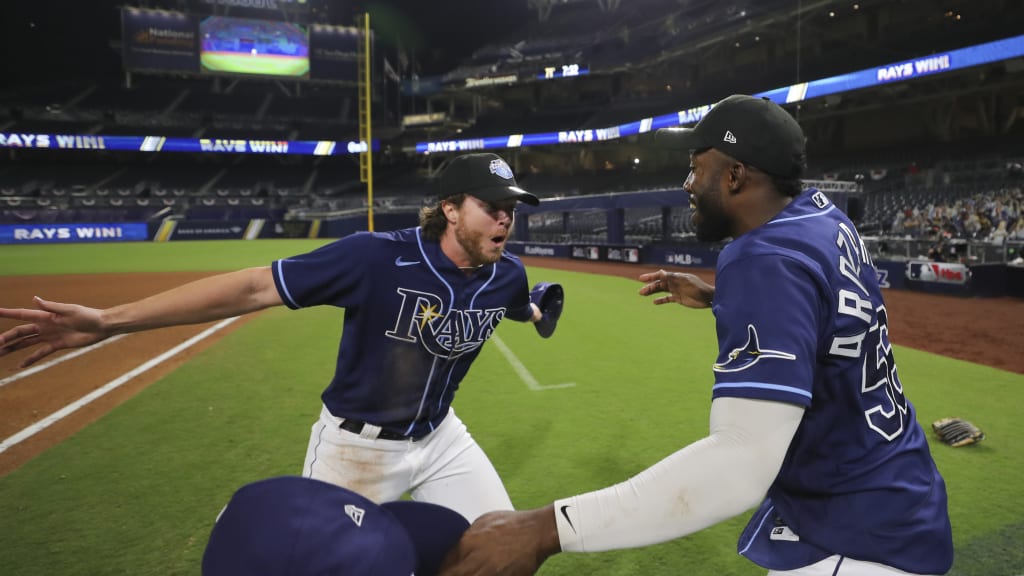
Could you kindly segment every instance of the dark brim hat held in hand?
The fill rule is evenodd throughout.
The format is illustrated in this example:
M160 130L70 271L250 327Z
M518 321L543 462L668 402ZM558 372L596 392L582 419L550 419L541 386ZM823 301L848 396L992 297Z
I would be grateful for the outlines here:
M294 476L282 476L248 484L235 493L216 521L203 556L202 571L203 576L330 576L431 576L437 574L445 555L457 542L469 524L460 514L439 505L407 501L390 502L379 505L349 490L317 480Z

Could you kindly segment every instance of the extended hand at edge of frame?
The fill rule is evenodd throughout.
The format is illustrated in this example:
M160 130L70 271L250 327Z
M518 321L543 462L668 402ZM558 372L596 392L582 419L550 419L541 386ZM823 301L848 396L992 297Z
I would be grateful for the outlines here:
M710 307L715 293L715 287L704 281L694 274L678 272L669 272L662 269L655 272L641 274L638 279L646 284L638 290L640 295L647 296L657 293L668 292L667 296L658 297L652 302L656 305L666 304L674 302L684 306L697 309Z
M27 367L55 351L66 348L86 346L100 341L110 336L102 328L102 312L97 309L71 304L66 304L48 301L36 296L33 300L39 310L23 309L8 309L0 308L0 318L8 318L22 321L26 323L10 329L0 334L0 356L32 346L38 346L34 353L20 363L21 368Z
M142 331L176 325L194 324L231 317L282 304L269 267L261 267L241 270L200 279L144 299L102 310L74 304L51 302L35 296L34 302L38 309L14 309L0 308L0 317L24 322L0 334L0 356L29 347L37 347L20 365L24 369L60 349L81 347L96 343L116 334Z

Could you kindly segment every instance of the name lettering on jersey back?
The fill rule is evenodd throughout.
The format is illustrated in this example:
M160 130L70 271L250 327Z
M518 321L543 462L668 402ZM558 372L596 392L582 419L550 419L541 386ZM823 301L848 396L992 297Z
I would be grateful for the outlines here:
M863 294L869 295L859 277L863 265L873 266L869 253L865 245L856 232L852 230L844 223L839 223L840 233L837 238L837 245L841 251L839 266L841 274L855 284Z
M404 288L397 288L402 300L393 328L385 333L388 337L412 343L419 342L433 355L448 359L476 350L491 336L505 314L506 308L458 310L453 308L446 311L442 298L435 294Z
M860 275L865 266L871 268L873 277L878 277L866 246L855 230L840 221L836 241L840 253L838 267L840 274L852 283L852 287L842 287L837 290L837 313L842 317L855 318L862 329L852 334L833 336L829 352L832 356L856 359L861 369L861 391L865 408L864 413L868 428L890 441L902 434L908 407L898 375L888 335L887 314L884 304L874 302ZM876 390L884 391L881 396Z

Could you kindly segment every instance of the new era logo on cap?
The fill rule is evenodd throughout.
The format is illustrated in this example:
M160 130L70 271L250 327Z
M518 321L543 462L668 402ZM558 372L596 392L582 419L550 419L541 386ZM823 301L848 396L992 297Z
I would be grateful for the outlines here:
M468 521L454 510L433 504L410 501L387 502L379 505L349 490L324 482L302 477L284 476L251 483L237 490L214 524L203 557L202 576L251 576L255 574L306 576L341 574L384 576L436 576L445 556L469 526Z
M365 510L361 508L357 507L353 505L346 505L344 508L346 515L348 515L357 526L361 526Z
M788 112L770 100L747 95L732 95L715 104L693 128L662 128L657 131L655 141L659 146L679 150L700 151L713 148L743 163L774 175L789 178L800 177L805 167L805 138L801 127Z

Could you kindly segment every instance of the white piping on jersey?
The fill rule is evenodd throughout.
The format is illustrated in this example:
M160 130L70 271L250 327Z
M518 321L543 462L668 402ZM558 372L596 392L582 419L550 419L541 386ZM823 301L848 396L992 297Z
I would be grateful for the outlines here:
M785 218L776 219L769 222L768 224L780 223L790 221L798 220L808 218L823 216L829 213L837 207L833 204L827 209L823 211L817 212L810 214Z
M460 357L450 364L449 371L445 379L445 385L440 394L438 404L437 406L439 410L440 408L447 389L451 382L452 373L454 372L454 369L458 362L461 361L461 357ZM428 425L429 423L433 431L433 424L428 421Z
M454 291L452 287L440 274L433 265L425 251L420 233L422 228L417 226L416 231L417 243L424 260L432 272L448 289L450 297L450 303L454 305Z
M496 262L492 267L492 272L490 277L484 283L476 292L471 299L469 307L470 309L474 309L475 301L476 297L484 291L489 284L493 281L496 276L497 267Z
M454 290L450 283L437 271L427 254L423 245L421 234L421 227L417 226L416 231L417 245L423 257L424 261L432 272L448 289L450 298L449 303L450 308L454 305L455 301L454 294ZM415 416L411 422L405 433L410 434L418 421L422 414L424 405L429 393L429 389L432 378L438 362L438 358L434 357L424 390ZM433 431L433 424L428 422L428 423ZM444 387L447 388L447 381Z
M411 434L419 418L422 413L429 389L429 385L432 379L432 376L437 366L438 358L434 357L432 360L431 368L427 380L423 395L422 396L415 416L411 421L404 434L407 435Z
M793 393L810 398L812 397L811 393L805 390L796 387L773 384L754 382L736 382L734 383L721 383L713 385L713 390L718 389L751 388L777 391Z
M469 308L474 310L476 297L479 296L496 277L497 269L497 263L493 263L491 275L474 294L470 301ZM438 408L439 410L447 389L451 382L451 375L459 359L457 359L451 366L447 377L445 381L445 385L439 396Z
M283 260L278 260L276 263L279 281L285 297L295 308L302 308L293 298L290 294L290 292L287 287L283 271Z
M750 547L754 542L757 536L761 529L764 525L765 521L769 518L774 510L774 506L770 506L768 510L765 513L757 527L752 534L751 538L747 544L743 549L738 551L739 554L744 554Z
M453 307L455 303L454 290L450 283L437 271L427 255L424 248L421 235L421 227L416 227L417 244L425 262L433 273L448 289L450 298L449 307ZM435 357L432 362L431 370L415 417L406 430L406 434L410 434L422 414L423 408L429 392L429 386L439 358ZM470 301L471 310L475 304L476 297L483 292L496 276L497 268L496 263L492 268L491 275L474 294ZM458 359L451 366L443 388L439 397L439 406L450 383L451 376ZM433 424L428 421L429 426L433 431Z

